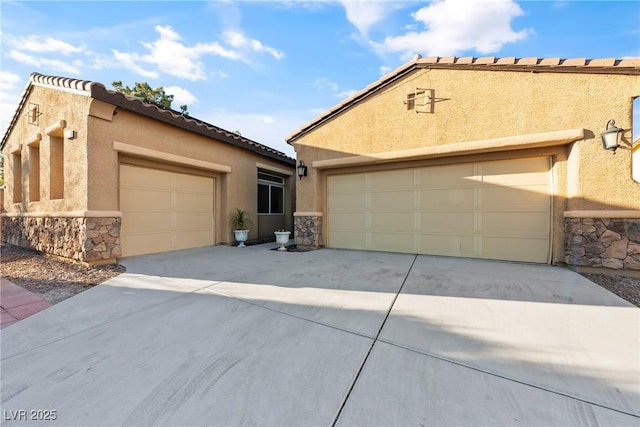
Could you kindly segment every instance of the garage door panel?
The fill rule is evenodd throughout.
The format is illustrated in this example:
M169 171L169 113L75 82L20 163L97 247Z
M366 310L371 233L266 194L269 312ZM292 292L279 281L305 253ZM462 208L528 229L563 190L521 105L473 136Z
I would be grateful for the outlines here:
M544 238L503 237L483 237L481 242L482 248L482 255L484 258L517 261L521 261L543 263L547 263L548 240Z
M175 184L174 188L181 192L197 192L211 194L211 179L206 177L194 176L182 174L175 174Z
M455 235L449 234L445 235L437 234L420 234L418 252L424 254L471 257L475 257L475 237L466 235Z
M347 175L342 175L330 176L329 179L335 184L330 188L335 191L345 192L352 191L358 191L363 190L366 186L366 178L364 174L351 174Z
M508 234L524 236L536 235L542 237L548 236L550 222L549 219L549 212L482 212L481 217L482 230L486 234Z
M123 166L120 170L120 185L123 187L129 187L153 189L165 189L171 186L171 176L162 171L158 170L128 166Z
M449 233L473 233L475 230L474 220L475 222L475 216L474 212L422 212L420 215L420 230L428 232Z
M412 212L374 212L370 214L370 227L377 230L393 230L403 232L413 232L415 225L415 214Z
M482 175L482 182L504 186L516 186L523 183L532 184L544 184L548 183L549 160L546 158L537 158L535 159L527 159L527 161L517 160L512 160L489 162L480 165L480 171Z
M482 188L482 193L481 204L482 208L491 209L540 209L541 207L548 208L549 204L548 185L532 185L520 187L490 187Z
M414 186L414 178L415 174L413 169L405 169L403 170L379 172L370 176L370 187L378 189L397 189L410 188Z
M123 188L120 193L121 201L127 208L127 210L134 211L143 210L141 211L158 210L156 211L169 210L172 208L172 204L171 193L166 191L141 189L143 188L128 189Z
M192 211L197 209L204 212L211 212L211 208L213 205L213 196L211 193L207 194L189 193L176 193L175 197L176 201L176 210L181 211Z
M122 252L124 254L139 254L146 253L147 248L152 247L157 249L156 252L160 252L172 250L172 235L171 231L166 233L140 234L135 235L135 238L124 238L121 240Z
M170 212L127 212L126 221L122 220L122 229L121 234L126 235L134 235L157 232L170 232L172 225L172 216Z
M175 214L175 229L179 231L194 230L198 230L206 235L212 227L212 218L210 214L206 212L179 212Z
M367 249L366 240L366 232L333 231L329 233L329 239L333 247L349 249Z
M366 207L366 202L365 195L361 193L342 193L338 194L333 195L329 204L329 212L336 211L340 212L349 211L355 211L364 210Z
M397 252L410 253L416 253L416 246L414 242L415 238L413 233L396 233L372 232L370 238L371 239L370 246L376 248L376 250Z
M210 178L122 164L120 168L120 208L122 215L121 243L123 256L128 256L210 245L214 243L214 225L213 218L214 196L214 179Z
M381 192L377 191L372 191L370 194L370 208L374 210L391 210L414 209L415 205L414 198L414 190L403 190L394 192L390 191Z
M366 214L363 212L349 212L351 213L335 214L330 214L328 219L332 230L364 230L366 221Z
M333 247L355 248L537 262L548 262L551 233L550 158L535 158L405 169L392 171L352 174L343 180L340 175L330 176L327 182L328 198L327 245ZM348 189L341 186L344 181Z
M438 189L420 190L420 207L424 209L440 209L444 210L457 209L474 209L474 188L468 188L464 189L458 188L446 188L444 189Z
M453 165L422 168L420 170L420 178L419 182L421 187L466 187L473 186L476 180L473 164L461 164L459 165Z

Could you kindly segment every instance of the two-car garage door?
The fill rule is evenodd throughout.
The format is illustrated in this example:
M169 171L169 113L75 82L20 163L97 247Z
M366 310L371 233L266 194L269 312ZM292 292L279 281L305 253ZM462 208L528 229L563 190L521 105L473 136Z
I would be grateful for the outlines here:
M550 178L550 159L546 157L414 168L328 176L327 183L328 218L327 247L361 249L547 263L550 255L550 225L551 213Z
M122 213L121 243L123 256L128 256L205 246L214 244L214 178L199 176L122 164L120 164L120 209Z

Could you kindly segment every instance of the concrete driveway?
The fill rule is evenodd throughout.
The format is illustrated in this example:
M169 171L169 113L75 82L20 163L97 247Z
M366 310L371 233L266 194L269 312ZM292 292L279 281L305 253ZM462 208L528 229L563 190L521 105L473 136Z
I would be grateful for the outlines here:
M534 425L636 426L640 425L640 310L572 271L556 267L399 254L324 249L305 253L280 253L265 245L243 248L213 247L125 259L127 273L2 330L2 425L34 425L36 417L56 419L39 425L234 425L297 426Z

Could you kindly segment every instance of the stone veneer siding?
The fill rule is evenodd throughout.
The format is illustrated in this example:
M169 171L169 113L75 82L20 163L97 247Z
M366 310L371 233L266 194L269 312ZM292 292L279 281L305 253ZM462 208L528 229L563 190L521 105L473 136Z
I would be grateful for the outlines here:
M2 236L3 242L18 246L30 248L46 253L85 263L93 264L109 262L115 262L116 258L121 257L120 235L121 219L116 217L43 217L21 216L2 216Z
M619 270L640 270L640 219L623 219L617 218L613 219L593 218L565 218L566 254L566 263L573 266L596 267L602 267Z
M294 238L297 249L317 249L322 246L321 237L322 216L294 216Z

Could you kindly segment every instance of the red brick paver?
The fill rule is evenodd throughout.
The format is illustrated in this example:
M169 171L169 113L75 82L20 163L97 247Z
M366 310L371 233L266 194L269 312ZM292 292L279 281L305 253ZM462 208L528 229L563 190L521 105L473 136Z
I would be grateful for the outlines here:
M51 303L39 296L15 284L4 278L0 278L0 329L5 327L45 309L51 306Z

